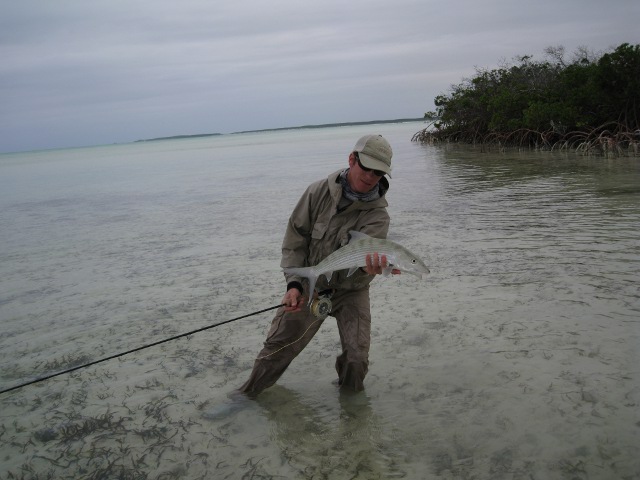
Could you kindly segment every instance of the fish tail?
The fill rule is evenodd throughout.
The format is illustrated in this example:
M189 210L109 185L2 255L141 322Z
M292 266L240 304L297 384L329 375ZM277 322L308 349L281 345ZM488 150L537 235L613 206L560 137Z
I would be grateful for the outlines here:
M287 274L291 274L306 278L309 283L309 299L308 304L311 304L313 298L313 294L318 275L312 267L294 267L290 268L284 268L283 271Z

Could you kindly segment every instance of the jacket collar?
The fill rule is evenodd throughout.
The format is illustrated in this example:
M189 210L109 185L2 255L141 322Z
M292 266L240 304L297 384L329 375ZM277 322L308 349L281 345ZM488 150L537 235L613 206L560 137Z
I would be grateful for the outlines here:
M387 207L388 203L386 199L386 194L390 186L388 179L385 177L381 177L379 184L382 188L381 197L377 200L370 202L356 202L351 206L357 205L357 208L361 210L365 210L373 208ZM341 169L328 176L328 183L331 196L335 204L338 205L342 196L342 189L339 177L344 169Z

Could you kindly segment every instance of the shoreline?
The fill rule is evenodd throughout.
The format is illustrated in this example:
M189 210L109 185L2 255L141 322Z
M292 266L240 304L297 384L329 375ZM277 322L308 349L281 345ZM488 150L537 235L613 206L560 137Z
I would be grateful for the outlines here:
M271 128L263 129L238 131L227 133L211 133L187 135L180 135L147 139L142 139L134 141L133 143L183 139L189 139L214 136L233 135L251 133L258 133L293 130L308 129L316 129L337 127L382 124L417 122L425 120L424 118L398 118L400 119L380 120L353 122L331 123L325 124L312 124L299 126Z

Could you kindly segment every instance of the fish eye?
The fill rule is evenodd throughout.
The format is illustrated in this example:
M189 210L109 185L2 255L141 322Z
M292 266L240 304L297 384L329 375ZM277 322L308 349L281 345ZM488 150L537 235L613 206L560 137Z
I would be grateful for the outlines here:
M416 259L412 259L412 264L416 264L417 263Z

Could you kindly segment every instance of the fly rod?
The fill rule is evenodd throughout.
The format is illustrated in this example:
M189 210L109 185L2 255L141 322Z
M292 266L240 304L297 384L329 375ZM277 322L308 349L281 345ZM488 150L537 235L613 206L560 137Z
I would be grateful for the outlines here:
M284 304L279 304L241 316L197 329L145 345L123 352L116 354L97 360L60 371L52 374L37 378L31 381L11 387L6 389L0 390L0 395L30 385L37 383L62 375L81 369L101 363L145 349L187 336L245 318L272 310L279 308Z

